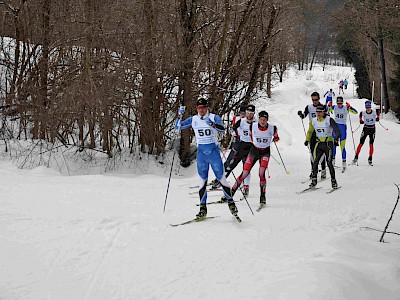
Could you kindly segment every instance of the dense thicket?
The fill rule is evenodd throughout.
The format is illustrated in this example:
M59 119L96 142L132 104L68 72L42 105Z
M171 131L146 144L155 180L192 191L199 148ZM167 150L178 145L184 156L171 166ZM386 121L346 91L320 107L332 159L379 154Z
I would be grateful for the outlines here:
M9 138L41 139L53 142L57 140L83 147L95 148L99 146L111 156L113 151L126 147L143 152L162 154L168 141L172 135L172 124L177 106L181 103L188 107L187 113L193 113L195 101L200 94L210 99L212 110L222 115L244 103L249 102L258 89L267 87L270 94L272 72L276 69L282 75L288 63L295 60L294 53L301 53L296 36L301 24L298 12L292 1L228 0L122 0L116 1L74 0L0 1L0 61L2 68L0 94L5 116L12 116L19 126L19 131ZM182 135L181 159L185 161L190 156L190 132Z

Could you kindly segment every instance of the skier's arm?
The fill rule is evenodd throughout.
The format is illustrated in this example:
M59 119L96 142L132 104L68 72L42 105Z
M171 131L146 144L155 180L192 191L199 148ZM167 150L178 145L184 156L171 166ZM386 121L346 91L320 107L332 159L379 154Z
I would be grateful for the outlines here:
M309 125L309 126L306 136L306 140L308 143L311 139L311 137L314 131L314 128L312 124L312 120L310 120Z
M330 119L330 124L333 129L335 137L338 138L340 135L340 131L338 127L336 122L331 117Z
M363 117L362 116L362 112L360 112L359 116L359 120L360 124L364 124Z
M274 142L278 142L280 139L278 133L277 128L274 124L274 129L273 140Z
M179 118L176 120L175 125L175 129L180 130L186 129L191 127L192 121L192 117L190 117L185 120L181 121L181 119Z
M304 118L307 117L308 113L309 114L308 106L306 106L304 112L303 116L304 114Z
M353 114L357 114L359 112L354 108L347 102L346 101L346 106L349 112Z
M324 98L328 93L329 91L328 91L324 94Z
M211 122L211 120L209 120L210 122L211 123L207 122L210 126L214 127L218 132L223 133L225 132L225 128L221 119L218 115L215 115L214 120L214 122Z
M333 107L331 100L328 104L328 109L330 113L333 113L334 111L334 105Z

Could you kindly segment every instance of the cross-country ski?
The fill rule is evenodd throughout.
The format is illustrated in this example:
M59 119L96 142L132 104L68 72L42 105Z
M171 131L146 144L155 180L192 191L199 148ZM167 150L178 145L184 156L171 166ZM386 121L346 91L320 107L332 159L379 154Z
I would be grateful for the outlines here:
M173 227L174 227L190 224L190 223L201 222L205 220L216 218L220 217L218 216L210 216L212 217L208 216L210 217L196 218L192 219L188 221L186 221L182 223L174 224L169 224Z

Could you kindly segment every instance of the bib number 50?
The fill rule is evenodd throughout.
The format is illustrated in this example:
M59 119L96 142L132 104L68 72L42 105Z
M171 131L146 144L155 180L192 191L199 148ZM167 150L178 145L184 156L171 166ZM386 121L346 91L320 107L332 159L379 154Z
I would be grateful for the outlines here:
M199 136L210 136L212 133L213 132L209 129L200 129L198 130Z

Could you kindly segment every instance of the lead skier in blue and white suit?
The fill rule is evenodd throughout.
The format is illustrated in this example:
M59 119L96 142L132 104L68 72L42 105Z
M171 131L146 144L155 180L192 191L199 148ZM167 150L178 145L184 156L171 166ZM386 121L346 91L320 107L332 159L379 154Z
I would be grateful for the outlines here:
M198 114L181 121L182 116L185 110L184 106L180 106L178 113L180 117L175 124L175 128L179 130L187 129L191 127L194 131L196 138L198 148L197 153L197 168L200 179L199 189L200 203L200 210L196 217L200 219L205 218L207 214L207 209L206 205L207 201L207 189L206 189L208 177L209 166L211 166L216 177L220 182L225 196L228 201L229 208L232 214L236 214L237 210L236 206L232 198L231 189L226 179L224 172L224 168L220 153L217 137L218 132L222 133L226 132L221 119L218 115L213 114L208 111L208 101L204 98L199 98L196 103Z

